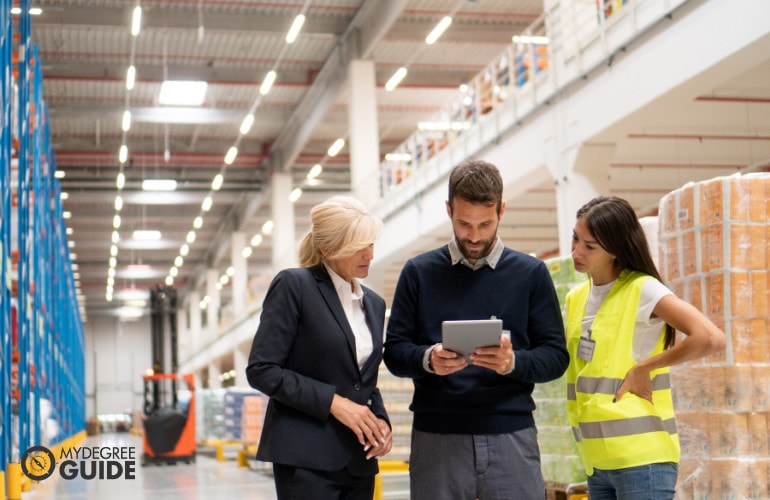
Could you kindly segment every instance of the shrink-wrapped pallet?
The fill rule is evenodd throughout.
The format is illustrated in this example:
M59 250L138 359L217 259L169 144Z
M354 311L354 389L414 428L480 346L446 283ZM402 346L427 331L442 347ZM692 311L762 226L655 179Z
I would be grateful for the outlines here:
M721 177L697 183L690 183L664 197L659 206L659 268L666 284L678 295L706 314L726 334L727 344L724 352L672 368L673 391L682 451L677 498L768 498L768 441L770 417L770 340L768 315L770 311L769 274L770 254L768 217L770 213L770 174L750 174Z

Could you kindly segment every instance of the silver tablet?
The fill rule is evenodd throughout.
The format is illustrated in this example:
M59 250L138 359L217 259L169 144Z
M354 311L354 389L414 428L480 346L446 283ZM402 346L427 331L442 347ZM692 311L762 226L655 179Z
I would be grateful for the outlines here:
M442 342L443 348L454 352L467 358L469 354L473 353L478 347L495 346L499 345L501 334L502 336L502 320L498 319L487 319L483 320L442 321Z

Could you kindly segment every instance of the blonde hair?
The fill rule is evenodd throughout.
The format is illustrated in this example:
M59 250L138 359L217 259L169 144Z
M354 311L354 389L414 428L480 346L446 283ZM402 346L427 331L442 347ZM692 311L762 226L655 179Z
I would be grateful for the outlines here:
M350 196L334 196L313 207L310 212L311 224L311 229L305 236L300 244L299 251L300 267L310 267L325 260L348 257L374 243L381 232L383 224L381 220L371 215L360 201Z

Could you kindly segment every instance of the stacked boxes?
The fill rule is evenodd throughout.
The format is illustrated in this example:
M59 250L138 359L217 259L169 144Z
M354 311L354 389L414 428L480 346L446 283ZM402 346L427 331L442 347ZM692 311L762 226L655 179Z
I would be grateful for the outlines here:
M242 387L230 387L226 389L224 397L224 433L223 438L231 440L242 440L242 425L244 402L244 398L251 396L258 396L262 394L255 389Z
M537 423L543 475L547 482L566 485L587 480L585 473L568 420L566 406L566 375L548 383L537 384L533 393L536 404L535 418ZM545 261L553 280L562 311L563 318L566 318L565 299L569 290L587 279L587 275L575 271L571 256L553 258Z
M241 431L241 440L245 446L258 445L264 421L265 412L268 400L267 396L260 394L258 395L244 396L242 406Z
M770 247L768 243L770 236L770 174L750 174L721 177L698 183L690 183L664 197L660 204L660 270L666 284L679 296L693 304L726 333L727 347L723 353L672 368L673 387L682 452L677 495L686 498L745 498L760 499L769 497L770 455L768 451L768 422L770 418L770 332L768 315Z

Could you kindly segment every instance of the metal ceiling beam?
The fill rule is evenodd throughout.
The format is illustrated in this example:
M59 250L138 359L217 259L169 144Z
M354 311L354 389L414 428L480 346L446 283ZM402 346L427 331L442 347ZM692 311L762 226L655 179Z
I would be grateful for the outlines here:
M301 151L313 130L326 113L346 81L348 63L355 58L366 58L391 27L407 4L407 0L395 0L386 2L379 0L366 0L337 45L327 59L317 77L276 139L269 153L268 166L275 171L288 171Z

